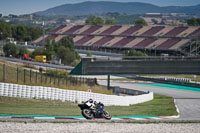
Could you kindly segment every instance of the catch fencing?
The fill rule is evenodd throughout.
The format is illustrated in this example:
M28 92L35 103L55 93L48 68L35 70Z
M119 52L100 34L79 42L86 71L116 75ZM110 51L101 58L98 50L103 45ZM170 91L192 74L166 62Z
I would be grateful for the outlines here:
M89 78L77 77L73 77L69 75L67 76L49 75L48 73L42 72L37 72L37 69L26 68L20 67L13 67L11 63L10 65L2 64L0 62L0 82L14 83L34 85L36 84L43 85L63 86L69 86L67 85L75 86L79 85L77 86L85 85L92 86L96 85L97 82L95 78Z
M67 90L49 87L36 86L18 85L19 84L1 83L0 81L0 96L18 97L25 98L44 99L54 100L69 101L74 102L81 103L84 101L86 101L91 98L98 102L102 102L103 103L107 106L115 105L120 106L128 106L132 104L136 104L145 102L149 101L153 99L153 92L146 94L134 96L124 96L108 95L81 91Z

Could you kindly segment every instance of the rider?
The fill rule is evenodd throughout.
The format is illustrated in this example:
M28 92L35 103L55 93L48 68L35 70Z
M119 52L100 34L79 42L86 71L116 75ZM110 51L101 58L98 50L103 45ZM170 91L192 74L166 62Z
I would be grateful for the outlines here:
M98 111L101 115L103 113L104 109L104 104L100 102L97 104L97 107Z
M86 105L93 109L96 107L97 103L97 102L92 99L90 99L84 103L86 104Z
M84 103L92 109L96 109L95 108L97 109L99 113L103 113L104 108L104 104L100 102L98 103L92 99L88 99L90 100L86 101L86 103Z

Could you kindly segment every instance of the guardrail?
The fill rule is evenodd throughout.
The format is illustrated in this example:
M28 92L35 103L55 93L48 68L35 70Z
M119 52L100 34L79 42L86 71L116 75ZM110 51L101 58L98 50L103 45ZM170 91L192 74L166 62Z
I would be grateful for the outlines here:
M45 99L55 100L68 101L82 103L80 102L86 101L91 98L98 102L100 101L106 105L107 106L115 105L120 106L128 106L132 104L136 104L145 102L149 101L153 99L153 92L146 94L134 96L124 96L108 95L95 93L89 92L77 91L71 90L67 90L49 87L35 86L20 85L16 84L2 83L0 81L0 96L19 97L26 98Z

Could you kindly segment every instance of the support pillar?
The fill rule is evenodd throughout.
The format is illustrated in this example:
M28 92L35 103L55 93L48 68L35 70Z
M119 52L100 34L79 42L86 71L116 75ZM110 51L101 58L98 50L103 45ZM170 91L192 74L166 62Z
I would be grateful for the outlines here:
M110 75L108 75L107 80L107 89L110 90Z

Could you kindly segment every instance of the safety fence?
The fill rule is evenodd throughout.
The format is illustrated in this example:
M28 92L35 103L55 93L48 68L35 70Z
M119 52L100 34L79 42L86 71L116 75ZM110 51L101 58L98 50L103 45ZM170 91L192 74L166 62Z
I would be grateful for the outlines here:
M0 82L15 83L34 85L36 84L45 85L49 85L58 86L63 85L80 86L85 84L89 86L93 86L96 85L97 82L95 78L74 77L73 77L69 75L67 76L50 75L47 73L43 72L39 72L35 69L19 67L14 67L10 65L2 64L0 62Z
M132 104L136 104L145 102L149 101L153 99L153 92L146 94L134 96L124 96L108 95L81 91L67 90L49 87L35 86L20 85L16 84L2 83L0 81L0 96L19 97L25 98L44 99L55 100L68 101L80 103L84 101L86 101L91 98L98 102L100 101L103 103L107 106L115 105L122 106L128 106Z

